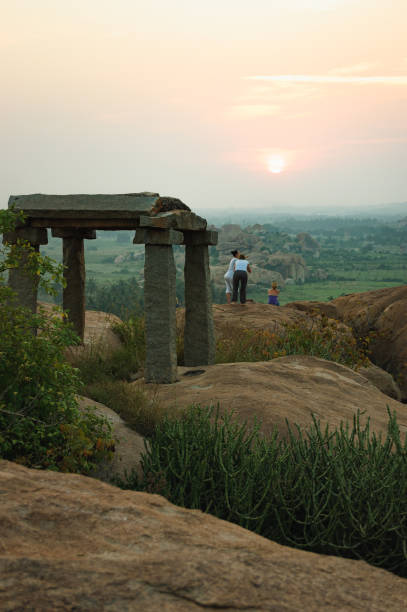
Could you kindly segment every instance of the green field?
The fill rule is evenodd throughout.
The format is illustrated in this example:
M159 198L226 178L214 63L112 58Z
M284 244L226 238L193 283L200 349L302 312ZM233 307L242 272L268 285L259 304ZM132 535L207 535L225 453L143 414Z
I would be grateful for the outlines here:
M136 260L125 261L119 265L113 262L119 256L123 256L143 253L144 247L139 245L133 245L129 238L128 242L118 242L115 237L103 237L103 235L95 240L85 240L85 251L86 273L88 278L93 278L98 282L104 284L111 284L119 280L126 280L132 277L136 277L139 281L143 276L143 264ZM59 262L62 258L62 241L54 238L49 241L49 244L41 248L42 252Z
M302 285L296 285L286 286L281 292L279 297L280 305L283 305L293 301L309 300L324 301L328 301L339 296L349 294L381 289L388 287L398 286L403 283L383 280L379 281L359 280L361 281L335 281L313 282L306 283ZM251 298L260 303L267 303L267 291L249 288L247 292L247 297Z
M276 250L283 248L289 242L288 251L301 254L307 265L308 275L304 284L287 285L281 289L280 300L281 305L294 301L305 300L327 301L342 295L368 291L407 284L407 226L369 220L363 223L350 219L327 219L316 223L315 232L310 232L320 245L319 257L300 250L294 233L288 233L289 226L282 231L274 226L264 227L269 234L263 240L268 244L274 244ZM132 245L133 232L98 232L97 240L85 240L86 277L101 286L114 285L118 282L135 279L142 288L144 266L143 245ZM57 261L62 261L62 240L51 238L49 244L43 247L41 251ZM182 303L183 260L179 257L183 247L173 247L178 267L177 295ZM267 288L248 286L247 297L261 303L267 303ZM223 286L214 286L214 302L225 302L225 297ZM211 262L217 263L218 253L211 247ZM320 270L326 280L317 280ZM292 230L298 231L294 224ZM125 260L117 262L120 257Z

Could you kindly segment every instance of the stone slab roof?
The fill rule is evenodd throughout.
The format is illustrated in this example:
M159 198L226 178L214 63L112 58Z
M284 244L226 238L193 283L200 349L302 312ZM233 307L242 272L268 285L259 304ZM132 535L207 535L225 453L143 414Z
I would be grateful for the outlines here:
M173 228L189 230L201 230L206 228L206 220L192 213L190 208L177 198L169 197L161 197L158 193L146 192L123 194L75 194L63 195L35 194L10 196L8 206L25 212L27 224L33 227L67 227L105 229L128 229L137 228L140 224L140 220L144 219L144 224L159 229ZM147 221L154 218L154 223Z
M157 202L161 199L158 193L143 192L130 194L85 194L59 195L37 194L10 196L8 206L24 210L28 217L57 218L96 218L100 217L107 218L125 218L137 216L144 214L151 214Z

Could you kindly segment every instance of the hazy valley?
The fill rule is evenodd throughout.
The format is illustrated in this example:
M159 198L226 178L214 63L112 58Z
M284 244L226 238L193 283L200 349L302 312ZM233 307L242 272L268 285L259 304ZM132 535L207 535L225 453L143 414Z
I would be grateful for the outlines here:
M210 247L210 260L214 303L225 303L223 275L230 260L230 251L238 247L250 260L253 270L248 287L248 297L259 303L267 303L267 290L275 279L281 288L280 301L281 305L298 300L328 301L342 295L400 285L407 283L407 217L387 219L379 218L313 216L303 217L272 218L269 222L245 224L222 223L222 219L209 226L219 231L219 241L217 246ZM123 232L99 232L96 240L85 241L88 307L121 314L131 298L141 311L143 298L144 262L144 246L132 244L133 233ZM174 246L174 253L177 270L177 295L179 302L183 304L183 281L184 247ZM42 247L43 252L59 262L61 258L61 241L50 237L48 246Z

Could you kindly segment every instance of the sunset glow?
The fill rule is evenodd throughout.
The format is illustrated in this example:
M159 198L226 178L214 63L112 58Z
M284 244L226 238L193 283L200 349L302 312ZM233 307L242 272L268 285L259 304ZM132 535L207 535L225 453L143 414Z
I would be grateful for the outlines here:
M5 207L10 193L87 193L152 191L181 198L197 212L222 206L244 209L253 198L263 208L282 201L288 206L327 208L407 201L407 91L406 0L337 0L277 0L233 1L135 0L71 0L67 2L21 0L5 3L0 24L0 83L5 94L0 98L0 207Z
M283 158L279 155L274 155L269 158L268 163L268 168L270 172L274 174L278 174L284 171L285 167L285 162Z

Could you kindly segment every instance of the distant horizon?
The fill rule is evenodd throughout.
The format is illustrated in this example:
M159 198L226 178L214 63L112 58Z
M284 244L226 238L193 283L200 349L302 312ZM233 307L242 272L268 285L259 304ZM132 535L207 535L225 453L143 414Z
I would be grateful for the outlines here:
M281 216L299 215L304 216L314 215L323 216L345 216L374 214L387 215L392 216L400 214L407 214L407 201L403 202L394 202L374 204L365 206L351 206L349 207L343 206L339 208L332 207L328 210L322 209L317 207L313 208L305 205L291 205L288 207L283 204L274 204L267 207L251 207L250 211L243 211L237 207L235 208L231 207L227 209L205 209L209 215L214 213L224 216L228 214L238 213L239 215L246 214L251 216L256 214L267 215L271 215L275 214ZM201 210L205 210L202 206Z

